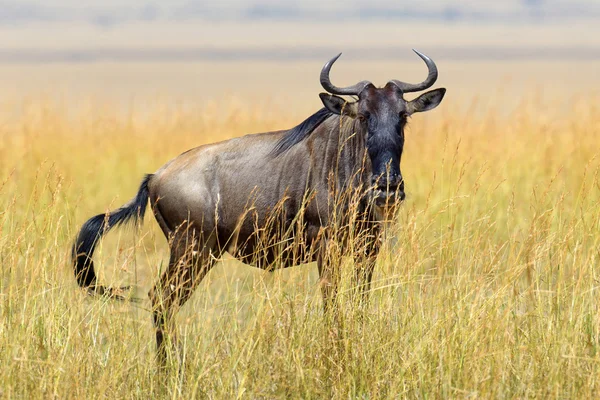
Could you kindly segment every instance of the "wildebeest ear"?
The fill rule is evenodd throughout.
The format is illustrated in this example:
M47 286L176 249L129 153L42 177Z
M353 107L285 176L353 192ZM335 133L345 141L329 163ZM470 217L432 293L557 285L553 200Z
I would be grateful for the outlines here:
M319 95L325 107L331 112L335 114L341 115L341 114L352 117L356 116L357 109L356 102L351 103L342 98L341 97L326 93L320 93Z
M425 93L421 95L417 98L409 102L407 106L407 110L409 114L417 112L421 112L428 111L438 106L442 100L446 92L446 88L440 88Z

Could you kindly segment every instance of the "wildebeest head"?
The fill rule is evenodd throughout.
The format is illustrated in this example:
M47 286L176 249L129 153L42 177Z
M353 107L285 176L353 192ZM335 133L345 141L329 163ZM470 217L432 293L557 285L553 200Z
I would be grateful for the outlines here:
M408 117L416 112L428 111L436 107L443 99L446 89L442 88L429 91L410 101L404 100L404 93L421 91L431 87L437 79L438 74L436 65L431 59L418 51L414 50L425 62L429 71L427 78L420 84L411 84L392 79L382 88L378 88L368 81L362 81L350 87L340 88L333 85L330 80L329 73L332 65L340 57L341 53L326 63L321 72L320 79L322 86L329 93L321 93L320 96L326 108L333 113L346 115L356 119L362 129L357 130L366 135L365 142L371 165L371 182L374 199L377 205L383 205L396 199L405 199L404 182L400 169L400 164L404 142L404 129ZM350 103L337 95L349 95L358 96L358 101Z

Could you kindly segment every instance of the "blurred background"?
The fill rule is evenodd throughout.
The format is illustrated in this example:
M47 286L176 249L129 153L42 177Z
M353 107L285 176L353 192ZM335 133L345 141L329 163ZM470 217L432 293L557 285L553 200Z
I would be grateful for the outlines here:
M440 84L448 87L457 107L472 107L474 97L478 103L494 97L493 104L508 108L516 106L523 93L557 99L596 91L599 81L597 72L600 65L600 2L591 0L551 0L463 1L435 0L424 2L394 0L358 1L307 1L244 0L214 1L178 0L163 2L144 0L77 1L73 0L7 0L0 3L0 98L23 98L44 96L69 106L81 106L83 98L114 105L126 110L134 104L141 109L152 97L182 105L210 100L266 103L267 107L303 115L320 106L318 74L323 63L339 52L345 53L332 72L333 81L343 86L366 78L382 86L391 78L417 82L427 71L410 49L416 48L433 58L440 67Z

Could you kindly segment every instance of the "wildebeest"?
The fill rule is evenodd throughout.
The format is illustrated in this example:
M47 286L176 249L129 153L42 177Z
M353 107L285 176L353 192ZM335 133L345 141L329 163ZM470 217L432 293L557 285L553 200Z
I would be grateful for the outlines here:
M153 174L146 175L134 199L115 211L93 217L84 224L73 247L74 272L79 285L96 294L117 297L116 290L98 284L91 256L99 239L109 229L126 222L142 219L149 200L155 217L170 244L170 258L168 266L150 292L159 358L164 360L167 354L165 335L172 330L167 327L176 309L184 304L221 254L226 251L245 262L263 268L284 268L303 262L317 260L326 310L336 294L337 277L325 254L328 243L332 240L332 225L353 230L357 236L368 238L361 249L363 261L357 277L361 279L363 291L369 287L380 240L381 209L403 200L405 187L400 167L404 143L404 129L409 115L435 108L444 97L445 89L431 90L410 101L404 100L404 94L425 90L434 84L438 76L437 67L431 59L415 50L428 67L428 77L416 85L392 79L381 89L366 80L345 88L333 86L329 77L331 67L341 54L324 64L319 80L327 93L320 94L324 107L290 130L254 134L192 149L170 161ZM348 241L348 235L338 235L342 248ZM349 102L338 95L357 96L357 101ZM352 207L356 217L348 219L344 216ZM294 247L289 243L302 243Z

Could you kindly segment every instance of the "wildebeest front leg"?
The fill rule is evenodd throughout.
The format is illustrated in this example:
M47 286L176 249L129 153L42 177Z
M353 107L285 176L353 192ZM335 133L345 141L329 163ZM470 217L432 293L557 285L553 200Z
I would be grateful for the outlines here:
M339 283L339 267L336 262L332 262L330 254L328 254L327 241L323 239L318 250L317 260L317 264L319 275L319 283L322 291L324 311L326 315L329 311L335 311L337 294Z
M197 250L201 245L187 246L183 244L173 244L168 269L162 273L159 281L149 293L152 303L153 320L156 332L157 353L159 364L164 367L168 358L169 350L177 352L177 342L173 320L177 311L191 296L196 288L212 267L215 258L211 252L211 248L204 245L202 249Z
M358 301L361 306L366 305L368 300L371 286L372 278L378 253L378 251L370 251L363 260L355 260L356 267L355 272L355 279L356 289L358 296Z
M372 278L374 271L376 262L381 246L380 227L375 224L370 224L365 231L360 236L365 237L366 241L360 248L363 250L354 256L355 272L355 292L358 296L358 303L362 306L366 305L368 300L371 287Z

